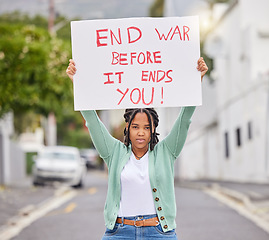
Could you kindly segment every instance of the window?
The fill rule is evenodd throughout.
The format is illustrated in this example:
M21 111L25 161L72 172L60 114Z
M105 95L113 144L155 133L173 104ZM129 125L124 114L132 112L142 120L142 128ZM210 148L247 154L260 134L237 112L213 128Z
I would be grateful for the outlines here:
M252 122L249 121L248 124L248 139L251 140L253 136L252 133Z
M241 138L241 130L242 129L238 128L236 130L236 142L238 147L240 147L242 145Z
M225 157L228 158L229 158L229 139L228 132L225 132Z

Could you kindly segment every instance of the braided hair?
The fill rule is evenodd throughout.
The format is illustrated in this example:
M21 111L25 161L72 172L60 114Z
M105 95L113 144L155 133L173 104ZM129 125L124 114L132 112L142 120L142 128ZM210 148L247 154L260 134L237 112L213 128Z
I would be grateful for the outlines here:
M152 151L154 147L159 141L158 137L159 133L156 133L156 129L158 125L159 121L159 118L157 112L153 109L155 108L137 108L133 109L126 109L125 111L124 118L126 123L128 123L128 126L130 126L134 118L137 113L144 113L147 115L150 127L150 132L151 136L150 141L150 150ZM124 133L124 144L128 147L131 141L130 140L130 136L129 138L130 132L129 127L127 128L127 130L125 126ZM152 129L152 124L153 122L154 129Z

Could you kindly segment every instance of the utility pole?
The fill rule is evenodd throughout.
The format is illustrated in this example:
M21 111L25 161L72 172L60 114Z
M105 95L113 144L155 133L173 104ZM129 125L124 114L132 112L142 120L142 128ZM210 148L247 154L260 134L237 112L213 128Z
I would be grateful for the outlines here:
M48 26L48 30L51 34L53 31L54 26L55 14L55 7L54 0L49 0L49 13Z
M46 144L49 146L53 146L57 144L57 126L55 114L52 112L50 112L47 120L46 133ZM55 7L54 0L49 0L49 13L48 26L48 30L50 34L52 34L54 33L54 29L55 11Z

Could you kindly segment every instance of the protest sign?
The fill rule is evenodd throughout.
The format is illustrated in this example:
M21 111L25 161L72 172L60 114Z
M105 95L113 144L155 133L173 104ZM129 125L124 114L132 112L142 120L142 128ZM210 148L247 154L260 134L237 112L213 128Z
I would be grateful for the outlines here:
M71 22L72 44L72 50L73 58L76 64L77 72L74 76L74 100L75 110L108 109L116 109L129 108L191 106L201 105L201 81L200 74L196 68L200 53L199 30L199 20L197 16L190 17L150 18L135 18L104 20L97 20L75 21Z

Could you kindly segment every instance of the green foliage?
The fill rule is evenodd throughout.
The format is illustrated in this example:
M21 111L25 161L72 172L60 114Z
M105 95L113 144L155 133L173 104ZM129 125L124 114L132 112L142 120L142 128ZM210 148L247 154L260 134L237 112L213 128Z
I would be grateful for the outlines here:
M48 25L46 18L40 15L37 15L31 18L29 15L25 14L22 13L18 11L15 11L11 13L4 13L1 15L0 16L0 21L1 23L16 24L21 23L19 24L26 25L33 25L33 23L36 27L40 27L42 28L47 29Z
M206 0L206 2L208 2L210 4L223 3L227 3L231 1L232 0Z
M155 0L151 6L149 12L150 17L163 17L164 5L164 0Z
M34 132L36 128L41 127L41 120L42 116L39 114L37 114L32 111L30 111L26 112L16 113L14 120L14 126L16 130L16 134L18 135L24 132L25 130L29 132Z
M55 113L57 121L57 127L59 144L73 145L68 143L68 139L72 134L68 132L73 125L78 129L83 128L83 122L79 113L73 111L73 102L72 83L66 75L65 71L71 54L71 48L70 25L68 20L62 16L58 16L55 21L56 26L59 22L62 27L57 32L57 36L52 36L47 32L48 24L47 19L42 16L38 16L30 17L19 12L14 12L0 15L0 117L11 109L14 113L14 122L16 134L19 134L27 129L33 132L36 127L41 127L42 115L46 117L51 112ZM91 145L89 134L85 132L81 134L86 145ZM77 138L76 142L80 142L78 133L75 138ZM69 141L74 142L73 136Z
M15 11L11 13L5 13L1 15L0 16L0 21L1 23L14 24L29 25L33 25L36 27L42 28L45 30L49 29L48 28L48 20L44 16L38 15L31 17L18 11ZM60 15L55 18L55 25L61 24L62 26L57 32L57 37L61 39L67 40L70 44L71 38L71 36L70 21L63 16L61 15Z
M81 148L92 148L93 146L91 139L88 132L84 129L79 129L69 128L66 134L62 135L63 137L60 142L60 145L67 145L76 147Z
M35 152L30 152L26 153L26 171L27 175L30 175L32 172L32 166L34 165L33 156L37 155L37 153Z
M60 112L64 101L71 101L72 95L70 89L70 82L66 81L65 68L70 56L70 52L60 39L51 37L47 31L32 25L14 24L0 23L0 32L2 33L0 39L0 100L0 118L4 112L12 110L16 113L24 112L30 109L40 113L46 115L50 112Z

